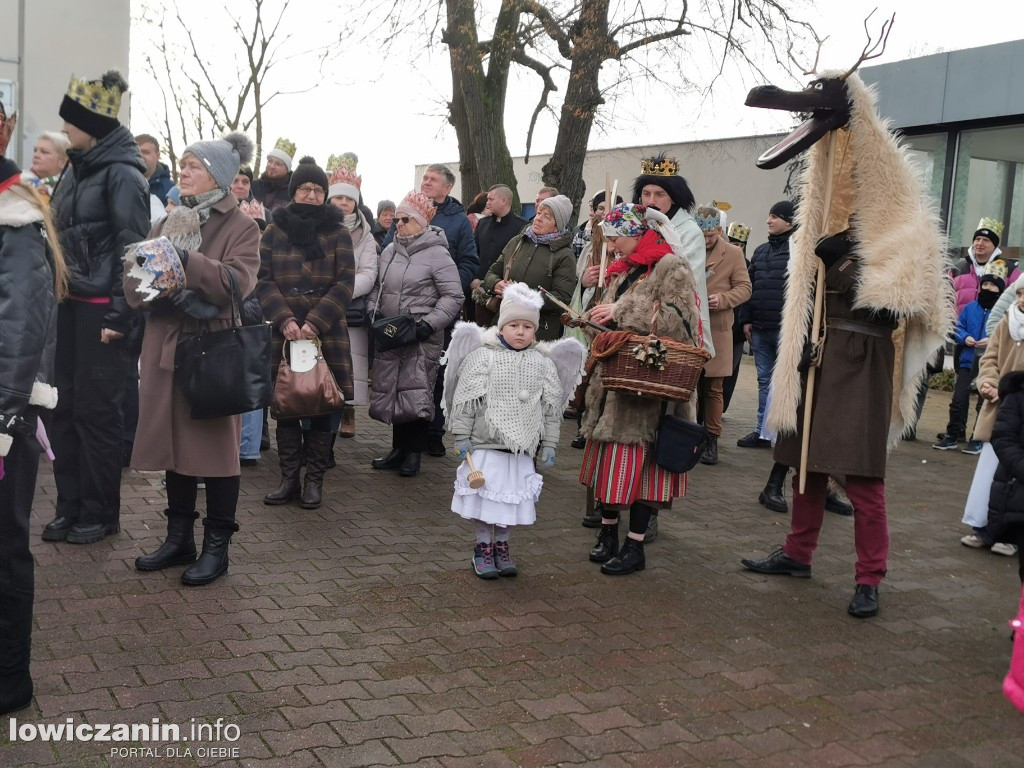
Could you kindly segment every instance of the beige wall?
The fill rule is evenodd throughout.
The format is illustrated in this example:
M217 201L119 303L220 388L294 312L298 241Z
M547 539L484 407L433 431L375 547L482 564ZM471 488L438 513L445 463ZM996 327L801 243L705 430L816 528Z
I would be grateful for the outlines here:
M641 158L663 151L679 160L681 173L687 180L696 197L698 205L716 200L726 201L733 206L727 215L729 222L740 221L752 228L748 255L753 247L767 239L765 220L772 204L782 198L787 175L784 168L766 172L755 167L756 158L779 139L779 135L771 135L682 143L664 146L644 146L590 151L585 159L584 174L588 199L604 188L606 171L619 180L618 193L629 202L632 182L639 175ZM542 168L551 155L532 156L529 164L524 164L522 157L513 159L520 198L525 203L532 203L542 183ZM457 175L456 186L452 193L465 203L471 195L462 195L458 178L458 161L447 163ZM416 167L416 187L424 169L424 164Z
M8 153L26 168L31 163L31 147L42 130L59 130L62 125L58 112L61 99L67 88L70 76L94 79L111 69L117 69L131 82L129 74L130 0L0 0L0 80L12 80L18 83L18 105L5 105L8 111L19 110L18 132ZM126 97L120 116L122 122L128 125L128 101ZM23 80L19 80L18 58L23 57ZM24 51L20 51L19 40L21 28L24 35ZM19 18L19 8L24 8L24 19Z

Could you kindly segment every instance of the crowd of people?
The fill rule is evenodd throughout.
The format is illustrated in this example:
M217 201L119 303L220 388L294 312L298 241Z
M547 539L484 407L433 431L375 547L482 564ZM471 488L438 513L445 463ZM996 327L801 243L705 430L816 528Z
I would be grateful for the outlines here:
M161 162L158 139L132 133L116 119L127 83L113 71L93 81L73 80L58 109L64 129L39 135L29 172L0 157L0 285L18 284L18 292L0 292L0 526L0 579L0 713L23 707L33 695L28 667L33 589L28 524L40 452L51 454L57 494L53 518L42 531L43 540L88 545L120 532L121 468L164 472L166 532L158 547L134 561L141 572L183 566L182 584L208 585L227 573L242 474L275 439L281 480L262 499L266 505L321 506L338 439L357 434L357 405L391 428L392 442L371 468L409 478L419 475L424 455L444 457L450 446L460 458L451 511L475 523L472 567L483 580L517 575L508 529L534 522L545 470L553 466L563 417L576 419L583 525L598 530L589 558L610 576L645 570L645 545L657 538L659 513L686 494L688 474L663 467L654 449L665 416L697 420L707 431L699 461L713 467L726 449L718 444L746 345L753 355L758 388L757 421L737 448L777 448L760 503L775 512L789 512L784 483L802 457L798 434L774 435L766 417L774 399L791 398L795 380L772 375L779 364L798 369L784 322L796 264L825 263L829 334L822 380L874 401L882 417L838 444L824 412L810 440L814 463L806 490L794 491L793 529L783 548L743 565L761 573L808 576L823 509L855 518L858 556L852 616L874 616L888 548L883 483L892 391L893 330L913 309L863 309L854 293L869 263L857 261L849 233L824 238L798 254L789 249L802 220L795 203L782 199L767 211L768 241L745 256L750 230L714 205L700 205L672 157L644 158L628 202L599 192L586 201L589 214L577 224L573 201L550 186L540 189L529 222L516 212L516 194L502 179L477 195L468 210L451 193L456 177L447 165L428 165L417 190L367 208L354 154L332 155L323 168L283 138L269 151L261 174L250 167L254 146L242 133L189 144L173 172ZM1024 540L1024 502L1014 486L1021 448L1021 342L1024 337L1024 285L999 257L999 225L983 221L965 262L952 274L960 318L955 337L956 384L947 431L935 447L949 450L965 438L972 380L983 402L968 450L981 456L964 520L973 527L962 543L1012 555ZM232 327L238 315L245 325L270 324L274 343L266 367L275 373L297 342L314 342L344 401L333 411L274 419L263 408L219 418L195 418L175 376L179 343L198 332ZM606 386L600 367L583 366L596 332L610 331L662 338L706 353L693 398L667 402ZM154 299L132 275L133 248L161 237L171 243L185 277L174 293ZM199 489L206 490L202 544L195 541ZM383 342L381 320L402 339ZM991 508L989 489L997 487L1004 502ZM859 362L834 356L854 346Z

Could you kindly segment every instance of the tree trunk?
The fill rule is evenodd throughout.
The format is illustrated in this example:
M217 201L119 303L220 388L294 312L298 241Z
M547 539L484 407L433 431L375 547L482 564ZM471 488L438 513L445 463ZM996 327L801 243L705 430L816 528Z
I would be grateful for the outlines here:
M449 47L453 89L449 120L455 128L459 147L463 201L468 203L477 193L499 183L508 184L515 193L517 183L504 128L504 104L507 85L507 63L503 71L484 74L475 18L473 0L446 0L448 27L444 37ZM503 3L502 13L512 13L511 4ZM517 194L513 205L519 204Z
M586 189L583 177L583 167L590 135L597 109L605 102L600 94L599 75L602 63L609 55L610 40L608 34L609 0L588 0L582 7L580 18L573 35L573 55L566 95L562 107L555 147L551 157L542 170L544 184L556 187L572 201L574 208L574 221L579 212Z

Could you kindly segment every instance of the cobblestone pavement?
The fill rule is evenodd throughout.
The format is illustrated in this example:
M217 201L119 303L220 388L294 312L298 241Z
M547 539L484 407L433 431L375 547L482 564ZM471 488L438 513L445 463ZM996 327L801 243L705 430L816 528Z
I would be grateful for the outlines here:
M566 421L556 469L548 478L536 525L512 535L520 577L483 583L470 572L471 528L448 511L455 458L424 459L424 472L413 480L372 471L368 462L385 448L388 434L360 411L356 439L338 441L339 468L328 473L326 503L320 511L264 507L260 498L275 483L274 453L245 474L229 575L208 588L183 588L178 569L139 574L131 561L161 540L162 490L158 474L125 474L121 535L90 546L43 543L37 535L53 509L54 486L47 470L41 478L33 523L37 581L34 650L35 704L18 715L18 723L176 723L187 737L192 721L236 724L239 739L176 744L180 757L166 757L167 744L134 742L118 746L155 749L159 756L111 757L110 743L9 743L9 728L0 728L0 765L181 766L213 764L198 748L235 747L238 756L223 763L247 766L544 766L566 764L613 766L1024 766L1024 720L1000 695L1010 650L1008 625L1018 599L1015 560L960 546L960 516L975 458L928 447L944 420L949 394L930 395L919 442L903 445L892 455L888 489L892 550L879 618L858 622L844 612L853 587L852 520L828 514L811 580L759 576L742 570L739 558L769 551L782 541L788 518L762 509L755 500L771 464L768 451L734 447L752 425L756 387L748 358L734 408L726 415L721 464L693 471L689 496L662 518L660 538L647 547L648 570L619 580L602 576L586 556L595 536L579 525L582 493L574 478L582 452L570 449L571 423Z

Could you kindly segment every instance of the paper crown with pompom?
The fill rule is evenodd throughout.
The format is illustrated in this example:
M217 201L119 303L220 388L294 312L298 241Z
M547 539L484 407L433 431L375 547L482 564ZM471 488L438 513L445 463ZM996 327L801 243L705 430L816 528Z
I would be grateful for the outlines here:
M329 172L341 169L348 169L354 173L357 167L358 161L358 156L352 152L346 152L339 155L332 154L328 159L326 169Z
M990 262L986 267L984 271L984 275L1000 278L1005 282L1008 275L1008 265L1003 259L997 259Z
M1004 223L1001 221L992 217L982 217L978 224L977 229L988 229L993 231L998 237L1002 237L1004 229Z
M107 73L99 80L87 80L71 77L66 96L69 100L78 104L90 112L109 118L116 118L120 110L123 94L127 89L127 84L118 73L113 71Z
M544 303L544 299L540 292L531 288L526 284L516 282L506 286L502 295L497 326L499 330L506 324L515 320L522 320L532 323L535 327L539 325L539 315Z
M748 241L750 233L750 227L738 222L733 222L728 226L727 237L731 240L736 240L745 244Z

